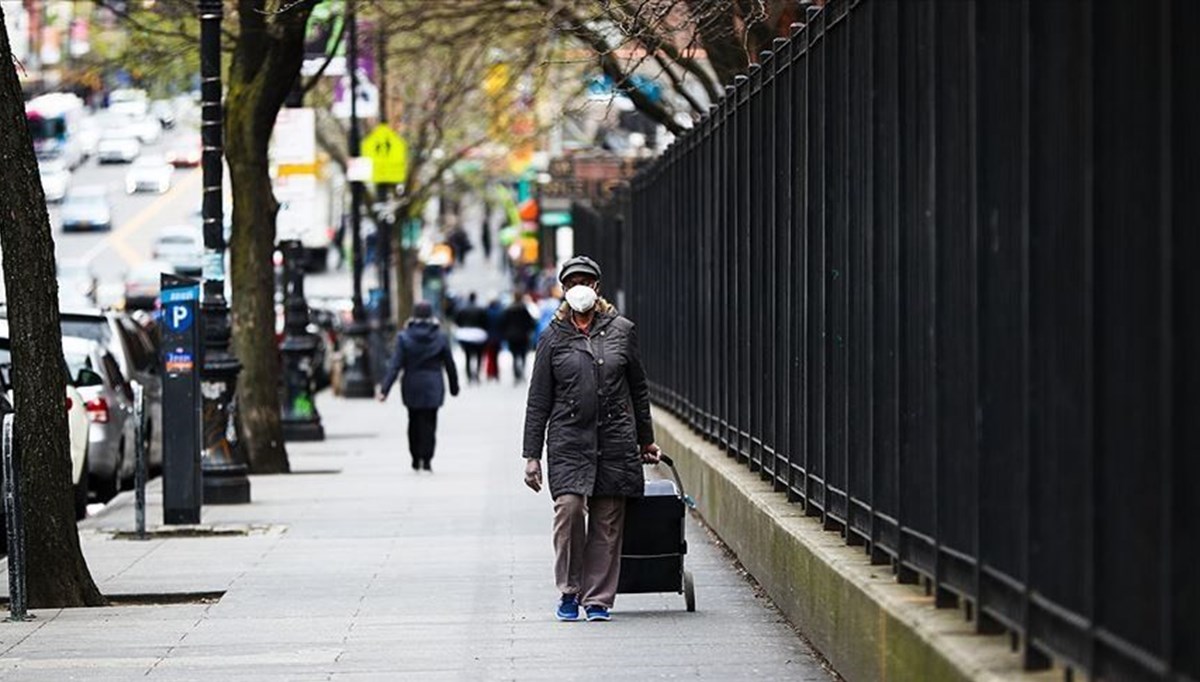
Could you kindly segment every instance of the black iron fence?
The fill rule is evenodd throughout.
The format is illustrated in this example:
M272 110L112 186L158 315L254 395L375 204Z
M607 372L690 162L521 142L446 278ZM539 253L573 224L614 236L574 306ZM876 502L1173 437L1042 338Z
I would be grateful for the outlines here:
M630 198L627 190L617 191L607 202L595 207L589 202L574 202L571 211L575 252L589 255L601 263L604 273L604 295L611 298L619 307L623 306L626 275L627 251L626 224L630 208Z
M1044 667L1053 658L1104 679L1200 680L1200 462L1200 221L1197 130L1200 126L1200 4L1191 0L834 1L733 85L705 119L635 180L627 249L628 310L639 326L656 399L881 564L890 562L901 582L926 582L940 606L963 605L980 630L1017 632L1028 667Z

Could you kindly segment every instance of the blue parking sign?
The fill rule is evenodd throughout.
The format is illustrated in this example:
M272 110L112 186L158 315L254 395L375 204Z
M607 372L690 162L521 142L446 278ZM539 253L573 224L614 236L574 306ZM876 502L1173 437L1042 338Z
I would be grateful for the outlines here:
M164 313L164 322L170 331L174 333L182 333L187 331L192 325L194 321L194 308L186 303L176 303L168 305Z

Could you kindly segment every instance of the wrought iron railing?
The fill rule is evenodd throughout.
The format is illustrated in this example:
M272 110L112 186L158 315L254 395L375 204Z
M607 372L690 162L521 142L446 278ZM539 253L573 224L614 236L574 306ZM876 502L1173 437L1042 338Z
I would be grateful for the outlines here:
M899 581L927 583L939 606L963 605L980 630L1017 633L1028 668L1059 662L1105 679L1200 679L1200 429L1200 185L1195 174L1200 123L1200 4L1189 0L1103 1L833 0L732 86L704 119L634 181L624 251L628 314L636 320L656 399L879 563L892 565Z

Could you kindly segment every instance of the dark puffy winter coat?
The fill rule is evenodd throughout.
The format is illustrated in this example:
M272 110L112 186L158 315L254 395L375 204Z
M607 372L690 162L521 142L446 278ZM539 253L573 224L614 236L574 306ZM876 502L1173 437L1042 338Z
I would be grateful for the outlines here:
M634 324L602 301L587 336L577 330L562 310L539 339L527 402L523 455L527 458L539 458L545 443L550 491L553 497L568 493L603 496L641 496L644 487L640 447L654 442L646 375L640 360Z
M386 394L399 375L401 379L401 394L404 405L411 409L432 409L441 407L444 402L445 384L442 377L443 370L448 377L451 395L458 395L459 387L456 367L446 335L442 333L436 320L412 320L405 329L397 336L395 348L381 390Z

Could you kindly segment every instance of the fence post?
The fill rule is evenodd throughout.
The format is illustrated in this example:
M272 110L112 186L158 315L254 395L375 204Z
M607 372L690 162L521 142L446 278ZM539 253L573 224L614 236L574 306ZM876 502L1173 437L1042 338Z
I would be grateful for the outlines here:
M135 440L135 515L136 537L143 540L147 538L146 531L146 495L147 473L147 445L145 435L146 430L145 391L140 382L134 381L132 384L134 400Z
M15 414L6 414L3 421L2 451L4 479L3 492L7 531L8 571L10 603L10 621L18 622L27 620L26 567L24 527L20 496L20 487L19 468L15 452L14 429Z

